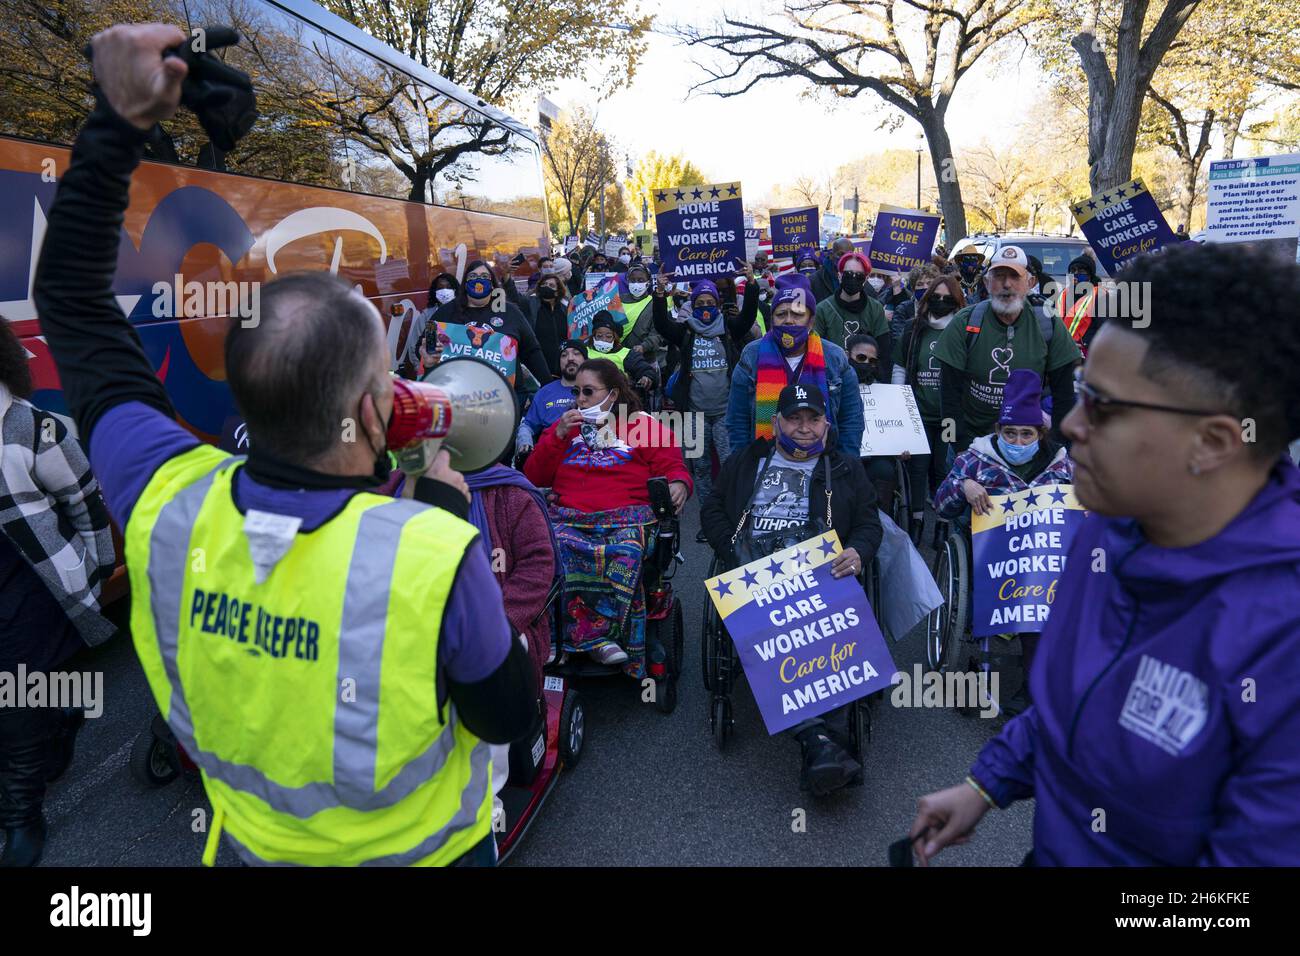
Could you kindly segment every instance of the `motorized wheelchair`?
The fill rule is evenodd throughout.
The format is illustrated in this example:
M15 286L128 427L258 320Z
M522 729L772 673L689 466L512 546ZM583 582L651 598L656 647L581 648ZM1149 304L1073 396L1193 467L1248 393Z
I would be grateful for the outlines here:
M703 622L701 633L701 654L705 689L710 692L707 697L711 732L717 749L722 752L734 731L732 694L743 673L743 667L733 641L728 633L712 600L706 599L704 603ZM855 760L862 762L866 744L870 740L872 729L872 711L882 692L856 699L847 705L849 749ZM878 563L874 557L870 564L857 578L863 586L873 613L879 622L880 575ZM706 576L706 580L729 570L728 565L715 553Z
M682 605L673 588L673 578L683 559L680 553L680 520L673 505L667 478L657 477L648 480L650 504L656 520L651 527L641 569L641 582L645 597L646 627L646 674L655 682L653 702L660 713L669 714L675 710L678 696L677 682L680 677L684 655L684 629ZM566 658L561 654L556 662L548 666L547 673L568 677L606 676L623 673L620 665L603 665L583 655ZM556 648L562 644L562 620L556 631Z

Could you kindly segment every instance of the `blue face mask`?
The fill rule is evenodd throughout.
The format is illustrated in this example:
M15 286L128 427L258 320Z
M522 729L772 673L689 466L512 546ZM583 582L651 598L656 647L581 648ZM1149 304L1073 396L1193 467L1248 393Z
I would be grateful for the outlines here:
M1079 284L1091 283L1091 277L1085 273L1075 273L1073 277L1076 283Z
M466 280L465 285L466 294L469 298L480 299L488 297L492 290L492 284L490 280L481 276L472 276Z
M924 296L929 289L915 289L913 292L914 300L919 303L919 302Z
M1000 453L1009 464L1016 465L1022 465L1028 462L1037 454L1039 447L1038 439L1027 445L1015 445L1007 442L999 435L997 441Z
M778 428L776 432L776 440L779 447L791 458L798 461L804 461L822 454L825 448L824 439L819 439L811 443L801 443L788 436Z
M692 311L693 317L700 323L706 325L711 322L716 313L716 307L695 307Z

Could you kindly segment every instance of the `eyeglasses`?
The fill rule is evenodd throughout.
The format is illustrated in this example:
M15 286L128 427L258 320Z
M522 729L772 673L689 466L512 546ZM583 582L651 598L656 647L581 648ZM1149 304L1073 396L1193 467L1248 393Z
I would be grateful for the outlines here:
M1225 414L1225 412L1199 409L1189 409L1116 399L1105 395L1089 384L1082 378L1082 369L1077 369L1074 374L1074 392L1077 400L1081 403L1090 426L1097 427L1109 419L1110 415L1122 408L1138 408L1176 414L1196 416L1207 416Z
M588 386L580 387L574 386L569 389L574 397L592 397L599 392L607 392L611 390L609 388Z

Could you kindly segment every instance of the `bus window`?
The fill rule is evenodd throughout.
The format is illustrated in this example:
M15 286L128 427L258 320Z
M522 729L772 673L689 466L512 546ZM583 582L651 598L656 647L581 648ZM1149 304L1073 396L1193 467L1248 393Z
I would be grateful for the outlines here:
M229 155L220 155L201 135L203 142L182 160L206 167L310 185L339 186L341 138L332 112L326 104L333 99L326 35L299 19L268 4L251 0L186 0L191 30L214 24L232 25L242 36L238 45L219 52L224 60L249 75L254 85L259 115L256 124Z
M419 177L419 162L429 146L420 85L405 73L375 59L336 38L330 38L330 49L334 96L335 120L341 129L346 173L340 185L347 189L393 198L427 202L426 178Z
M94 103L89 88L93 75L82 49L94 35L121 18L122 8L95 4L51 4L34 0L0 0L0 133L69 146ZM186 23L181 0L145 0L132 6L132 20Z

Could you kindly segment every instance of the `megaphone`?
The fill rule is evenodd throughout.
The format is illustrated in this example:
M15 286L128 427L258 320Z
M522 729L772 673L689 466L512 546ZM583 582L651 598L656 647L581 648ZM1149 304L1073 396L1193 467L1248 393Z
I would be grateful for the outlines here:
M411 477L423 474L441 447L449 450L452 468L463 473L481 470L499 461L511 443L518 428L519 414L513 389L503 374L489 363L467 355L443 360L426 374L421 382L394 379L394 407L387 431L387 447L396 454L400 468Z

